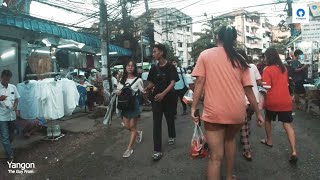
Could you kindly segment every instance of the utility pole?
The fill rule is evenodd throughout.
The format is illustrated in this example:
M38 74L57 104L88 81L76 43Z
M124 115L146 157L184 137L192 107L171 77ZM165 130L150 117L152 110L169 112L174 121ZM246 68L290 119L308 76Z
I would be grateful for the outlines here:
M141 43L141 68L143 71L143 67L144 55L143 41L143 29L141 32L141 41L140 39Z
M211 24L212 32L213 42L215 39L214 26L214 19L212 15L211 17Z
M147 23L151 22L150 21L150 15L149 11L148 0L144 0L145 4L146 15Z
M100 30L101 47L101 51L102 71L102 75L105 79L106 76L109 82L109 86L110 94L113 90L111 79L111 74L109 64L109 42L108 25L107 6L105 2L105 0L99 0L100 20L99 28Z

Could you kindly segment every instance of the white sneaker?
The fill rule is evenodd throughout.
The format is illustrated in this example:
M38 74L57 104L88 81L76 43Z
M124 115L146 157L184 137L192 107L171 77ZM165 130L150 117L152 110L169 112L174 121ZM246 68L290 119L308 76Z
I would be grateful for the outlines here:
M143 135L143 131L138 131L138 134L136 140L137 143L141 143Z
M175 143L175 138L169 138L168 143L170 145L174 145Z
M133 149L129 150L126 150L123 155L123 158L127 158L130 157L133 153Z

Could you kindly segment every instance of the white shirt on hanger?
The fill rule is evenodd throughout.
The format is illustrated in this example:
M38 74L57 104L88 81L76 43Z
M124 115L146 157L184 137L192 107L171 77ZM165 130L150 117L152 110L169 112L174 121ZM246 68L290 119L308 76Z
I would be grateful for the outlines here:
M40 110L39 117L43 117L47 119L55 120L63 117L64 115L64 106L63 97L62 84L61 80L56 81L52 78L48 78L48 79L41 80L39 85L40 89Z
M68 115L72 115L72 114L75 109L79 104L79 100L80 96L76 86L76 84L74 81L64 78L61 80L62 84L63 99L64 107L64 114L70 116Z

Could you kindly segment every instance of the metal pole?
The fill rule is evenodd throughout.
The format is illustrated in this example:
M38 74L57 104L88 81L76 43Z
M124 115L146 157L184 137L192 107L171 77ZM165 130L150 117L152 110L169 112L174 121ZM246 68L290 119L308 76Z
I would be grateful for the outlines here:
M141 68L143 71L143 67L144 55L143 42L143 32L142 34L143 30L141 33Z
M102 76L107 78L109 81L109 87L111 93L112 91L112 86L110 69L108 61L109 59L109 43L108 28L107 30L108 24L107 7L105 1L106 0L99 0L100 18L100 25L99 23L100 29L101 48L101 52L102 70Z
M211 25L212 31L213 42L214 41L215 41L214 26L214 19L212 15L211 19L211 23L212 27Z
M145 8L146 12L147 22L149 22L150 18L149 20L150 16L149 11L148 0L144 0L145 4Z

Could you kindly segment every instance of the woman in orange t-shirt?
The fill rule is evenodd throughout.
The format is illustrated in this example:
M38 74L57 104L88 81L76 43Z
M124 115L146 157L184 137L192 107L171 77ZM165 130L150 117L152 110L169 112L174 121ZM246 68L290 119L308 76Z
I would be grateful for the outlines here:
M220 168L224 155L224 151L226 154L226 176L227 180L234 179L233 171L236 149L236 145L235 136L240 130L244 122L246 115L246 105L245 94L256 113L259 125L262 125L264 120L259 110L252 88L252 82L250 77L249 66L244 58L237 53L233 46L237 36L237 32L235 28L231 26L223 26L218 33L218 47L206 50L201 53L192 74L193 76L197 77L191 112L192 118L195 123L198 123L199 119L193 115L203 91L203 89L205 94L203 106L203 114L201 120L203 120L205 125L207 141L211 152L210 158L208 164L208 179L213 180L220 179Z
M283 127L287 134L291 148L291 156L289 161L295 163L297 160L297 155L295 143L295 135L294 130L291 124L293 120L292 111L292 101L288 87L289 83L288 71L287 70L282 62L276 49L272 48L268 48L265 53L266 58L267 62L267 66L264 70L263 75L263 86L268 89L265 101L266 115L265 119L266 119L265 127L266 133L266 138L261 140L261 144L262 143L272 148L271 121L275 121L278 116L278 121L283 122Z

